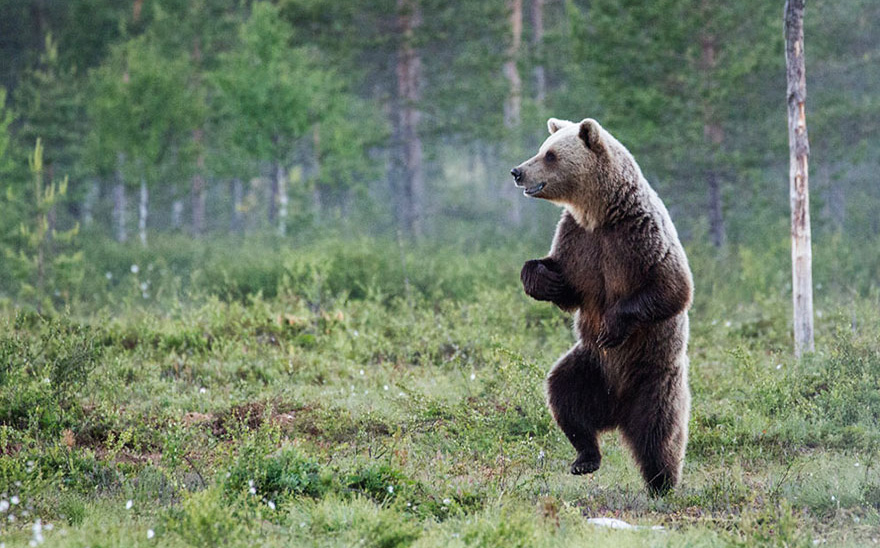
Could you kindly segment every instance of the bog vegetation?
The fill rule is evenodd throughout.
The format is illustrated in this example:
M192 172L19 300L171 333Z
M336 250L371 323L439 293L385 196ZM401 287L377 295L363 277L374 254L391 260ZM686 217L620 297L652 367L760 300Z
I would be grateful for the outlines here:
M872 0L818 1L807 6L806 36L812 181L817 352L797 361L792 355L782 3L669 0L646 5L618 0L473 2L389 1L73 0L66 2L0 0L0 345L0 546L505 546L864 546L880 541L880 245L878 159L878 4ZM667 204L685 243L696 283L690 347L693 408L683 484L665 499L648 498L632 460L613 434L603 437L603 468L587 479L567 474L573 452L545 409L542 382L551 363L571 345L570 319L559 310L523 296L517 275L524 260L545 254L559 210L516 195L507 172L542 140L546 117L596 117L632 151ZM617 518L635 527L625 530L596 526L590 518Z

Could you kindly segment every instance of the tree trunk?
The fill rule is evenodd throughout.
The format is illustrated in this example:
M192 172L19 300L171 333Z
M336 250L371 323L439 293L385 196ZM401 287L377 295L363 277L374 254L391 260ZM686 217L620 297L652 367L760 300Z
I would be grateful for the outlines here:
M243 211L242 207L243 197L243 188L242 181L238 178L234 178L230 183L230 193L232 197L232 209L231 214L230 231L234 233L240 233L243 229Z
M84 227L88 227L92 225L94 221L94 207L100 196L101 190L99 180L92 180L84 197L82 211L82 223Z
M723 208L722 191L719 177L717 172L711 168L706 171L705 177L707 182L710 235L712 240L712 244L717 248L723 247L726 239L726 233L723 215Z
M314 182L312 190L312 197L313 217L316 224L320 224L322 217L322 195L320 182L321 166L321 158L320 153L321 149L320 124L315 124L313 129L312 158L312 172L311 176Z
M401 37L397 55L396 75L397 79L397 96L398 102L396 132L401 163L399 191L399 218L405 231L417 238L421 236L422 227L424 183L422 145L418 130L418 126L421 114L419 110L421 61L419 53L413 45L415 29L421 24L419 8L414 0L398 0L398 27Z
M140 241L143 247L147 247L147 231L146 233L148 210L148 202L149 196L146 182L142 177L140 184L140 191L139 210L138 225Z
M508 4L510 28L510 42L506 54L506 60L503 66L503 72L509 83L508 95L504 104L504 123L513 142L519 137L512 131L520 125L521 116L522 84L517 64L522 44L523 17L522 8L522 0L509 0ZM507 216L510 223L515 226L521 225L522 217L522 198L518 189L505 179L505 194L509 197L510 203L507 212ZM498 166L497 173L506 173L505 166Z
M127 239L126 224L126 211L127 205L125 184L122 169L125 159L124 154L120 153L117 156L117 167L113 192L113 219L115 231L115 237L118 242L125 242Z
M806 91L803 18L806 0L787 0L784 13L784 26L787 79L788 130L790 154L790 185L793 307L795 354L798 358L805 352L814 352L814 331L813 326L811 232L810 226L808 172L809 144L805 114Z
M274 167L274 176L275 182L274 187L277 193L278 213L278 218L277 231L280 236L285 236L288 213L288 202L289 200L287 192L287 174L282 161L276 161Z
M536 102L539 106L543 106L546 98L546 79L544 65L544 49L543 45L544 35L543 12L545 0L532 0L531 7L532 41L532 49L537 60L533 72L535 87L535 98Z
M704 176L707 185L710 232L713 244L716 248L720 248L724 245L726 238L723 211L723 200L722 181L716 165L718 153L724 140L724 131L718 118L716 108L712 101L712 94L715 86L714 73L717 66L716 49L716 37L711 34L703 34L700 39L701 49L700 70L702 74L702 82L705 92L701 107L702 112L704 137L706 145L710 150L706 160L708 164L705 169ZM702 8L708 14L709 9L708 2L704 0Z
M512 128L519 125L521 116L521 104L522 84L517 64L522 40L522 0L509 0L511 39L503 68L503 72L509 83L509 93L504 105L504 123L506 128Z
M205 230L206 208L206 197L204 172L205 168L205 158L202 150L203 134L203 130L200 128L193 131L193 138L195 146L198 151L196 170L191 179L192 234L195 236L201 236Z
M183 219L184 205L183 201L179 199L175 199L172 203L171 223L174 230L181 230L183 226Z

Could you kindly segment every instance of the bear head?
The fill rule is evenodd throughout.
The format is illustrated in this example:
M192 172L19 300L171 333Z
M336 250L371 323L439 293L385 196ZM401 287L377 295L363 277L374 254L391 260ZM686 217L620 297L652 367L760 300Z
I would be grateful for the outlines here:
M605 213L621 195L626 194L641 177L641 173L628 151L595 120L588 118L578 123L551 118L548 121L549 136L541 146L537 154L511 170L516 186L523 188L526 196L544 199L565 207L570 210L581 224L591 229L603 222Z

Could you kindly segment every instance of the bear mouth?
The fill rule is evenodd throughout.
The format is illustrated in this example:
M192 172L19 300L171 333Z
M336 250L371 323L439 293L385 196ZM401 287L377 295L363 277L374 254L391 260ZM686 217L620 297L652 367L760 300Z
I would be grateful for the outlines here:
M545 188L546 184L544 181L533 186L527 188L523 190L524 195L529 196L534 196L538 194L542 190Z

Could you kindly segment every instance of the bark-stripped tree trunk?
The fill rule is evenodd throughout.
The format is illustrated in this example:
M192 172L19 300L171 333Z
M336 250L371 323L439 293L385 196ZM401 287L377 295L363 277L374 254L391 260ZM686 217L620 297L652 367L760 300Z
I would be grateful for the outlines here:
M120 153L117 156L117 168L115 174L115 180L113 190L113 219L115 231L115 237L118 242L124 242L127 240L126 223L126 211L127 205L125 183L122 169L125 159L124 154Z
M421 57L414 44L415 31L421 22L420 10L416 0L398 0L398 27L400 35L396 69L398 107L396 121L396 132L399 148L401 167L399 171L400 180L398 186L399 217L403 230L417 238L421 236L422 230L424 183L422 142L418 130L418 126L421 114L418 108L420 97Z
M784 12L784 25L787 85L788 128L790 155L790 184L793 310L795 354L798 358L805 352L814 352L814 331L813 327L811 231L810 225L808 173L809 144L805 113L806 90L803 21L805 0L787 0Z
M705 166L704 177L707 188L707 204L709 216L710 233L713 245L717 248L723 247L726 239L726 232L723 213L723 197L721 176L716 168L717 156L724 140L724 131L718 118L716 107L712 102L711 97L712 90L715 85L713 73L717 66L716 49L716 37L710 33L706 33L700 38L701 48L700 70L702 74L702 84L705 89L707 98L703 98L702 111L704 137L711 151L706 160L709 164ZM708 14L710 9L708 2L704 0L701 8Z
M140 192L138 226L140 241L143 247L147 247L147 234L146 229L147 225L149 193L145 179L142 176L140 183Z
M544 35L543 12L545 0L532 0L531 7L532 41L532 48L537 61L533 70L533 74L535 86L535 100L539 106L543 106L546 96L546 79L544 65L544 49L543 45Z
M509 83L509 91L504 106L504 124L508 129L519 125L521 114L522 83L517 64L522 40L522 0L510 0L508 6L510 13L511 40L508 48L505 62L503 66L503 72Z

